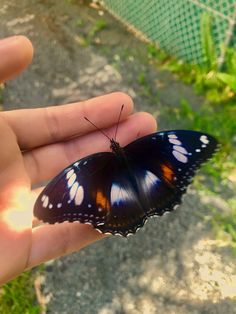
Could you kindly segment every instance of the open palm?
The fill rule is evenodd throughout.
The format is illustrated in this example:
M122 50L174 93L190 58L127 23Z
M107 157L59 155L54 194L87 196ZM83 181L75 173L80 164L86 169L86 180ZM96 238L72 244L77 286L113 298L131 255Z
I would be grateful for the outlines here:
M0 119L0 253L0 284L4 283L27 269L53 258L75 251L95 241L104 237L89 225L65 223L54 225L40 225L33 219L32 208L39 191L31 188L50 179L71 163L87 155L95 152L109 150L110 143L100 132L94 131L93 127L82 118L86 116L101 128L107 129L106 132L112 136L114 131L121 105L125 104L119 129L118 140L122 146L127 144L138 136L142 136L156 130L155 120L148 113L141 113L131 114L133 105L130 97L122 93L113 93L85 101L61 106L38 109L28 109L0 112ZM31 61L33 53L33 49L29 40L22 36L16 36L9 39L0 41L0 83L12 78L24 70Z

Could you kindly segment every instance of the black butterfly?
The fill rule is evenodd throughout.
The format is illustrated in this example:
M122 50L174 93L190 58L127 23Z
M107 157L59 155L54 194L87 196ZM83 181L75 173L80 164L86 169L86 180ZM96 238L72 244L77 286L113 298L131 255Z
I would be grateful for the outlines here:
M215 138L205 133L183 130L174 130L154 133L136 140L123 148L114 139L110 140L112 152L104 152L94 154L77 161L65 169L49 183L39 196L35 204L34 211L35 216L41 220L51 223L67 221L78 221L91 224L97 229L103 233L119 234L123 236L136 232L138 228L142 227L147 218L154 215L161 215L176 208L192 179L195 172L203 162L209 159L217 148L218 144Z

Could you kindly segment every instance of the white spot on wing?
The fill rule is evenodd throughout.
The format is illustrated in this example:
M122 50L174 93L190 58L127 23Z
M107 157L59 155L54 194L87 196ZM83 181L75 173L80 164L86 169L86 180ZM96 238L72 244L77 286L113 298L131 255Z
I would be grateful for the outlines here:
M79 205L77 206L81 205L82 202L84 197L84 190L82 186L80 185L77 190L75 196L75 200L74 198L75 205Z
M188 159L186 156L179 152L175 150L173 150L172 153L177 160L183 163L187 163Z
M186 149L184 147L175 145L174 144L173 149L183 154L186 154L187 156L188 153Z
M177 136L174 134L170 134L169 133L168 138L177 139Z
M203 144L208 144L209 142L209 140L207 136L205 135L201 135L200 140Z
M68 181L68 183L67 183L69 188L72 186L76 179L76 175L74 172L70 177Z
M74 172L74 171L72 168L71 170L67 172L66 177L66 179L69 179L72 175Z
M153 187L156 183L160 182L160 179L151 172L150 171L146 171L145 177L145 181L147 188L149 188Z
M197 152L198 152L202 151L199 149L194 150Z
M72 186L70 190L70 194L69 192L70 196L70 200L73 200L76 194L76 192L78 188L79 185L77 181L72 185Z
M45 197L42 205L45 209L48 205L49 201L49 197L45 195Z
M113 183L111 188L111 192L110 196L111 202L112 205L116 204L120 204L118 203L126 201L129 199L129 195L127 191L116 183Z
M62 207L62 203L58 203L57 206L57 208L61 208Z
M176 145L181 145L182 144L179 140L175 139L169 138L169 142Z

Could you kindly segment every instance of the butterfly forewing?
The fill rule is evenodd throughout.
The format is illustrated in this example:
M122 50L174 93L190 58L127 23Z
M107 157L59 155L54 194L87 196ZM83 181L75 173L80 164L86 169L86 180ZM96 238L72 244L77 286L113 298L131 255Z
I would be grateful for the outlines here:
M181 130L175 130L173 131L159 132L146 136L135 141L126 146L124 150L130 164L135 164L139 171L135 172L143 192L143 197L148 200L146 208L148 215L158 214L159 215L166 211L172 210L174 206L180 203L182 194L185 192L187 187L191 182L195 172L200 166L203 163L212 156L217 146L217 141L211 136L200 132Z
M109 190L110 172L107 172L106 169L115 165L114 154L110 153L98 153L84 158L68 167L53 180L49 184L41 193L34 207L34 214L40 219L46 222L53 223L55 222L70 221L90 222L95 226L104 222L110 210L110 199Z

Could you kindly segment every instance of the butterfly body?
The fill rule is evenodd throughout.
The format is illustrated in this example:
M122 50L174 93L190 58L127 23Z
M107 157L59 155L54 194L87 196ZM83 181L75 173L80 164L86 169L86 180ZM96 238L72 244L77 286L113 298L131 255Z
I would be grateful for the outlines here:
M213 154L217 146L217 141L211 136L200 132L181 130L174 130L151 134L137 140L122 148L113 138L111 142L111 152L96 153L77 161L65 169L49 183L40 195L35 204L34 210L35 216L44 221L51 223L67 221L78 221L91 224L97 229L104 233L118 234L124 236L134 233L141 227L149 216L160 215L172 210L181 202L181 198L192 179L196 170L204 162Z

